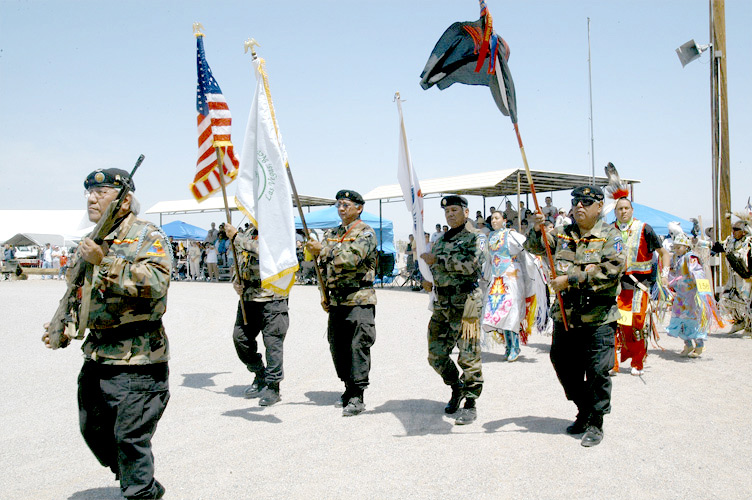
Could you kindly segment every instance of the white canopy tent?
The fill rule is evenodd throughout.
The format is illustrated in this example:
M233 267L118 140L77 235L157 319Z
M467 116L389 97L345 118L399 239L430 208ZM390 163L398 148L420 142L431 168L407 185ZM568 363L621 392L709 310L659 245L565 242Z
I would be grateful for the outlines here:
M5 241L17 234L48 234L61 235L67 240L78 240L92 230L93 225L88 219L87 210L0 210L0 243Z

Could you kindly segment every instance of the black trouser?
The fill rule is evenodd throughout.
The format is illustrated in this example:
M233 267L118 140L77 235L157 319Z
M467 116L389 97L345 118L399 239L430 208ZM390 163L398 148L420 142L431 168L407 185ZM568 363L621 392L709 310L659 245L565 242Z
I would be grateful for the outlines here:
M157 492L154 476L154 460L151 448L151 440L169 399L167 363L133 366L105 365L92 361L85 361L78 379L78 397L80 430L87 444L101 464L109 468L119 477L122 494L127 498L153 498Z
M329 311L328 328L327 334L333 361L338 377L345 383L348 388L352 388L361 393L369 385L369 374L371 362L370 349L376 339L375 322L375 305L365 305L363 306L331 306Z
M249 371L253 372L268 384L278 384L283 378L283 343L289 326L288 305L288 299L282 299L263 302L248 301L244 302L248 325L244 325L240 302L239 302L233 334L233 339L236 351L240 360L245 364ZM261 331L266 353L266 367L258 348L257 337Z
M610 412L611 386L609 371L614 366L615 332L616 323L600 325L569 325L569 331L565 330L562 323L555 322L550 358L567 398L576 404L582 416L600 417Z

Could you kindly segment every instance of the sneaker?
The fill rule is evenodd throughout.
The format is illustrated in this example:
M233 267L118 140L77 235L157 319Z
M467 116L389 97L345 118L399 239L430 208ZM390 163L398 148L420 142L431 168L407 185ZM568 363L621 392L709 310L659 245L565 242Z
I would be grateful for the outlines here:
M644 370L641 370L634 367L632 367L631 371L631 375L634 376L642 376L644 372Z
M257 377L254 381L252 385L245 390L244 394L245 398L251 399L260 397L263 390L266 386L265 382Z
M581 444L584 447L592 447L598 445L602 441L603 437L603 433L602 429L594 425L588 425L585 434L582 439Z
M473 423L477 418L477 410L474 406L470 408L463 408L455 421L455 425L467 425Z
M341 394L340 398L336 401L334 406L337 408L342 408L346 406L352 396L352 388L350 388L346 385L345 391Z
M358 396L351 398L348 403L344 408L342 414L344 417L355 416L365 411L365 406L362 398Z
M344 401L346 396L344 392L334 404L335 408L342 408L345 406Z
M280 401L281 399L279 389L270 385L266 386L260 396L259 405L262 406L270 406Z

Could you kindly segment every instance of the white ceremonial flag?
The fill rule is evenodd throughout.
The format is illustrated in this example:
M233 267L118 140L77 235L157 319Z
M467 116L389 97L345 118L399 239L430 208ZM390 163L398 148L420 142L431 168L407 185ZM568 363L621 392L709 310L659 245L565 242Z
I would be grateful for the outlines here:
M237 180L236 204L258 230L260 273L262 287L287 296L293 284L298 265L291 189L286 170L287 157L274 116L274 112L264 69L264 60L259 58L253 61L257 83L248 121Z
M399 94L397 92L396 99L400 123L398 162L398 178L406 205L412 216L412 230L417 249L418 261L419 268L424 280L434 282L428 264L419 256L427 251L423 225L423 197L417 175L411 163L409 150Z

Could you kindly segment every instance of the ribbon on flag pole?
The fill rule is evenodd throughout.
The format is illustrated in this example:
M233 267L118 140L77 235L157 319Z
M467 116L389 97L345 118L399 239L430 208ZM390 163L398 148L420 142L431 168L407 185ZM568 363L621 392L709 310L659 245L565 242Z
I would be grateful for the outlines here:
M399 116L400 124L398 156L398 177L407 209L412 215L412 231L419 256L427 251L424 233L423 214L423 196L417 175L412 165L406 133L399 91L395 95ZM428 265L420 256L417 261L424 280L433 282L432 274Z
M263 287L285 296L289 294L298 266L291 188L286 170L287 166L287 156L276 120L263 58L254 58L253 63L257 83L248 121L237 180L236 204L258 230L260 274Z

